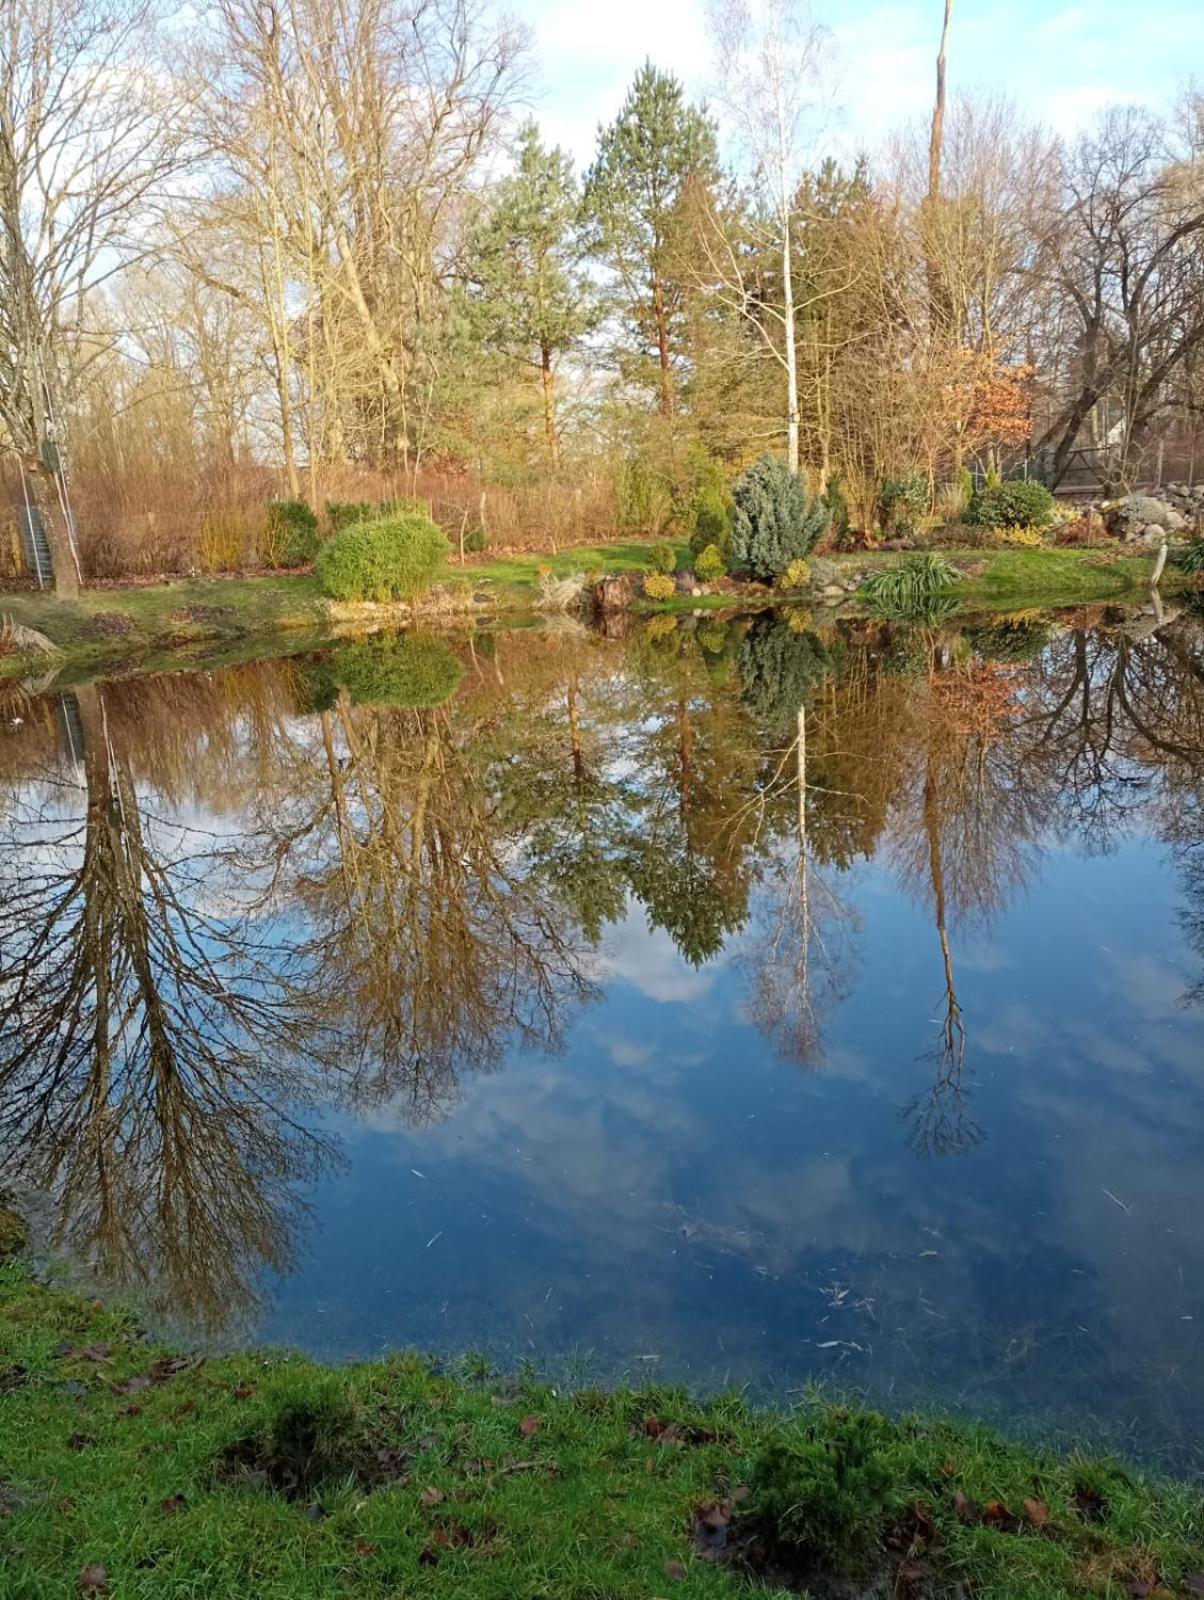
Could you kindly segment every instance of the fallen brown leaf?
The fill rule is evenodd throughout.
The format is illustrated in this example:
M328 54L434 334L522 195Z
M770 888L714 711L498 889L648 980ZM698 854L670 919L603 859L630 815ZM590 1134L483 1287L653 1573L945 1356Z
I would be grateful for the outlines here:
M1034 1528L1039 1530L1045 1527L1049 1519L1049 1508L1047 1503L1038 1499L1025 1499L1024 1504L1025 1513Z
M186 1504L185 1498L182 1494L176 1493L163 1499L160 1505L161 1512L169 1515L177 1512L184 1508Z
M443 1502L446 1497L445 1492L435 1487L428 1487L422 1491L419 1500L420 1505L427 1509Z
M674 1560L665 1563L663 1571L666 1577L676 1581L684 1580L687 1576L687 1569L684 1563Z
M354 1550L359 1554L366 1557L376 1554L377 1550L377 1546L371 1542L365 1541L357 1541L354 1546Z
M78 1582L79 1594L86 1596L104 1595L109 1593L109 1584L107 1570L101 1563L90 1563L83 1569Z
M541 1425L541 1419L533 1414L522 1417L519 1426L520 1433L525 1437L531 1437L538 1431Z

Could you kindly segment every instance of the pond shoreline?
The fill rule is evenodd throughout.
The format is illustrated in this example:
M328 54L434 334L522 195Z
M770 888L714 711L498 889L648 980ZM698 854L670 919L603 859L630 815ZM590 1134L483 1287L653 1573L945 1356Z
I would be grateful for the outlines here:
M752 1409L738 1393L701 1401L678 1389L560 1392L528 1376L502 1377L481 1360L452 1367L409 1354L334 1369L289 1353L255 1350L211 1358L182 1356L147 1343L131 1313L36 1281L18 1261L0 1265L0 1461L0 1558L15 1594L153 1597L202 1591L213 1600L247 1596L440 1595L738 1595L754 1581L816 1596L939 1595L973 1592L1002 1598L1193 1593L1203 1585L1198 1492L1116 1462L1045 1454L965 1423L904 1417L893 1421L813 1400L788 1417ZM785 1460L811 1495L808 1555L776 1540L774 1484ZM858 1571L836 1578L814 1550L864 1547Z
M281 635L323 637L420 621L423 625L445 626L518 611L534 616L538 566L546 563L559 575L607 562L614 572L639 572L651 545L631 544L564 549L555 556L515 556L450 571L450 580L473 585L472 597L445 596L420 607L336 604L322 596L315 577L302 573L179 579L157 584L90 588L74 602L59 602L46 593L28 590L0 593L0 616L44 634L56 647L55 653L13 651L0 656L0 678L49 672L119 670L128 664L142 671L159 658L217 644L237 656L271 652L269 641ZM1148 601L1153 557L1098 550L1005 550L952 552L965 575L955 597L960 607L991 610ZM809 589L790 594L741 588L718 587L699 596L679 595L663 603L637 598L637 611L749 610L781 603L815 605L818 619L829 611ZM862 571L899 559L894 553L868 551L833 557L839 565ZM1185 586L1180 576L1169 570L1162 583L1166 594Z

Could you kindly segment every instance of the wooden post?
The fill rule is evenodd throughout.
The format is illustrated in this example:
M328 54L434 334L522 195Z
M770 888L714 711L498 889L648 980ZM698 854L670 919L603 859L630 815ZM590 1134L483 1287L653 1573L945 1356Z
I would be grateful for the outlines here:
M1151 579L1151 588L1156 591L1166 564L1168 553L1168 546L1165 539L1160 547L1155 566Z

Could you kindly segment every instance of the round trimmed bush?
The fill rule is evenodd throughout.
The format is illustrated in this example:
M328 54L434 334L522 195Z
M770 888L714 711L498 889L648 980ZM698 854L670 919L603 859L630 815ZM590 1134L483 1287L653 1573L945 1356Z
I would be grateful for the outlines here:
M1053 517L1054 505L1053 496L1043 484L1030 480L1017 480L977 489L971 497L964 519L969 525L1015 528L1033 528L1047 526Z
M721 551L715 544L707 544L697 555L694 562L694 573L701 582L712 582L725 575L726 567Z
M666 575L671 574L676 570L677 564L676 550L669 542L661 542L651 546L648 553L648 561L649 567L652 572Z
M321 546L314 566L324 592L337 600L386 602L397 599L412 599L422 593L442 570L451 547L440 528L425 515L413 513L355 524L333 535Z
M354 703L369 706L433 707L446 701L458 686L463 670L458 658L441 640L421 634L380 635L345 646L337 652L330 666L331 676L346 689Z
M676 594L676 585L672 577L663 573L650 573L643 580L643 591L646 597L658 600L663 600L671 598Z
M829 510L821 499L809 497L803 476L792 473L784 460L768 454L751 465L736 482L732 492L735 505L730 548L734 570L770 584L796 559L806 557L828 526Z

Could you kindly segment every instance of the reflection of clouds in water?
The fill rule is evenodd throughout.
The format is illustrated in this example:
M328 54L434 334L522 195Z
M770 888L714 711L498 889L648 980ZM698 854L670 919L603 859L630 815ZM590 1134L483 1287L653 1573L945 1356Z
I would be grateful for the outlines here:
M712 990L719 969L725 965L733 952L735 941L730 941L723 953L699 968L692 967L680 954L666 930L648 928L644 910L632 902L622 922L610 930L600 964L599 977L617 979L630 985L649 998L661 1002L687 1002L699 1000Z
M646 1043L620 1039L611 1039L606 1042L606 1049L612 1060L617 1066L628 1068L639 1068L645 1066L652 1060L654 1053L652 1046Z
M999 942L984 938L968 938L958 946L958 964L961 969L988 974L1013 968L1015 964L1014 956Z
M1109 950L1106 962L1110 970L1110 982L1140 1016L1161 1022L1176 1012L1191 981L1183 970L1143 952Z

